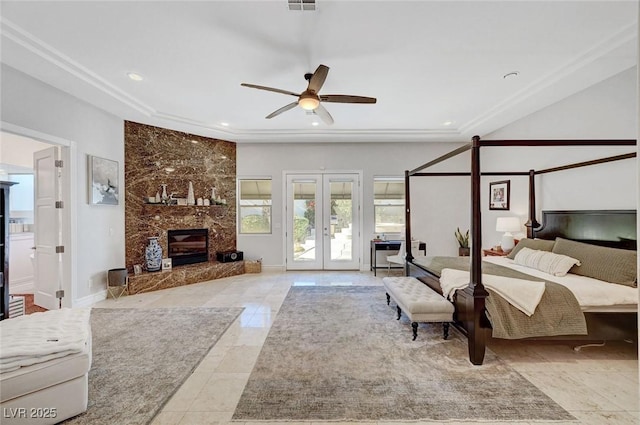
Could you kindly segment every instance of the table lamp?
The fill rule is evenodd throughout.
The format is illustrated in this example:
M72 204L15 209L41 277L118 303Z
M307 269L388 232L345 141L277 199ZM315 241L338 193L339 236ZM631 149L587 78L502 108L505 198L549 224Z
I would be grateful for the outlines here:
M501 232L505 232L501 240L501 247L503 251L508 252L512 250L515 246L513 234L510 232L516 232L520 230L521 226L520 219L517 217L498 217L496 224L496 231Z

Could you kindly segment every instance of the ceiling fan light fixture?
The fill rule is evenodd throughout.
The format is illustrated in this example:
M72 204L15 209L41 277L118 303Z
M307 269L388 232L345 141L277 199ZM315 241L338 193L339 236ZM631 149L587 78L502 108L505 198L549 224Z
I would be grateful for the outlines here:
M309 111L314 110L318 107L320 102L317 98L313 97L302 97L302 95L298 102L299 106L304 109Z

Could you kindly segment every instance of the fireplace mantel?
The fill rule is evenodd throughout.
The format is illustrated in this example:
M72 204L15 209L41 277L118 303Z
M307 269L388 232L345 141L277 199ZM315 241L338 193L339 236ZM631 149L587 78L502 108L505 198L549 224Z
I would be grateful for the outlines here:
M196 278L202 281L239 273L235 270L240 266L216 266L216 253L237 249L236 242L236 147L235 143L132 122L125 120L125 264L132 279L132 293L180 285L176 281L185 278L194 284ZM168 258L168 229L193 229L208 228L208 262L193 270L190 266L182 265L156 278L157 272L133 275L134 265L145 265L145 249L148 237L157 237L163 252L163 258ZM211 188L215 186L217 194L226 200L226 205L190 206L154 204L148 204L148 199L164 189L175 198L186 198L191 185L196 198L211 196Z
M129 276L129 295L176 287L237 275L245 273L245 268L244 261L226 263L222 263L214 261L209 262L185 265L173 268L169 271L149 272Z

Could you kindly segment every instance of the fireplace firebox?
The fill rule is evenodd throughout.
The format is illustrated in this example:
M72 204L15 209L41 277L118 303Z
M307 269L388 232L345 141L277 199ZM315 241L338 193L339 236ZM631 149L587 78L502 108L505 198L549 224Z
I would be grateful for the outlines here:
M168 230L168 257L172 259L172 266L190 264L208 261L208 229L176 229L174 230Z

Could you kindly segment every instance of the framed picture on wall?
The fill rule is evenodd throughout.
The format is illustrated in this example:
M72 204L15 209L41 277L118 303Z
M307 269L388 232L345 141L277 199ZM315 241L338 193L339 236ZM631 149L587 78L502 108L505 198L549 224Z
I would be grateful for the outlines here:
M504 181L490 182L490 193L489 210L510 210L510 183L509 179Z
M88 169L89 203L93 205L118 205L119 201L118 162L116 161L89 155L88 158Z

